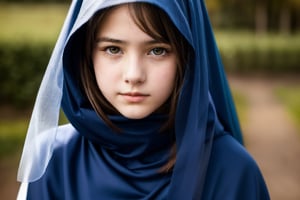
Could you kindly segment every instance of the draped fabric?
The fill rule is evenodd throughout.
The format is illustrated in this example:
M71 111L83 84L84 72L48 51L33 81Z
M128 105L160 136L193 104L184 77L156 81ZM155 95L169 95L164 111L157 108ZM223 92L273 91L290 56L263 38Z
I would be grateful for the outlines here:
M21 182L28 183L27 199L155 199L170 199L174 200L191 199L269 199L264 181L256 164L241 145L242 137L233 102L203 0L145 0L139 1L127 0L74 0L51 58L39 92L27 136L20 165L18 178ZM193 57L187 68L176 111L174 132L159 132L161 126L166 120L167 116L155 114L140 120L132 120L116 115L109 116L110 120L123 130L121 134L113 131L95 112L82 91L78 82L79 72L79 59L82 49L83 31L86 23L97 11L106 7L130 2L144 2L153 4L165 11L171 20L193 48ZM175 135L177 160L173 170L163 174L158 170L168 161ZM60 103L70 122L67 126L57 127Z

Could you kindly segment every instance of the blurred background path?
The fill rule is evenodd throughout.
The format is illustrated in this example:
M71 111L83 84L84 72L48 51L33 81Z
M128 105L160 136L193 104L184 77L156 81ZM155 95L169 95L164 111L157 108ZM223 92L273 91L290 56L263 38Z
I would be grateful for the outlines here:
M274 89L282 84L285 84L292 80L273 80L261 78L244 78L230 77L230 83L232 88L245 96L249 107L245 117L246 117L246 122L243 127L245 142L246 147L256 160L261 169L267 183L272 200L300 200L300 137L299 130L296 129L285 108L274 96Z
M13 156L5 158L4 160L1 160L0 165L0 175L1 179L0 184L0 199L3 200L15 200L17 195L19 184L16 180L19 160L20 156L13 155Z

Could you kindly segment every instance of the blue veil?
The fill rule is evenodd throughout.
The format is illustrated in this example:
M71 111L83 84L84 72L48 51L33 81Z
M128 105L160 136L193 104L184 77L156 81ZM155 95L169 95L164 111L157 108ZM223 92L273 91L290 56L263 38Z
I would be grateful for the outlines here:
M80 132L92 132L93 126L83 125L91 118L93 122L98 123L94 119L96 115L90 110L82 118L81 114L86 112L81 100L79 89L72 80L72 75L64 69L65 60L72 59L68 52L68 46L72 37L99 9L127 2L145 2L153 4L165 11L178 29L194 49L194 56L185 73L184 84L179 99L175 121L175 133L177 149L177 160L172 175L167 199L199 199L201 196L214 138L227 132L242 144L242 137L237 116L218 50L203 0L78 0L74 0L51 58L38 95L27 136L20 165L18 179L23 182L32 182L41 178L45 172L58 141L58 119L61 100L64 110L72 125Z

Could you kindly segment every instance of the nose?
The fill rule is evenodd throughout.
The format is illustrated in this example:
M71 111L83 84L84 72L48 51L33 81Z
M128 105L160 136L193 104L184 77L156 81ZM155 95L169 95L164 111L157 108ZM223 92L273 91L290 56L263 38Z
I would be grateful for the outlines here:
M129 56L124 64L124 69L125 67L124 74L124 79L125 83L133 85L141 84L145 82L146 78L146 75L142 59L137 56L133 55L135 56Z

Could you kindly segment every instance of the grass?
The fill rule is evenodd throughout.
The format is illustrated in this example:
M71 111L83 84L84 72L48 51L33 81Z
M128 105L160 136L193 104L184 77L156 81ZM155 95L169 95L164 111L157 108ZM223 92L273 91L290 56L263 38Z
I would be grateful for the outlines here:
M237 114L239 118L239 120L241 124L241 125L245 124L247 120L246 116L247 112L247 101L245 97L238 92L236 91L232 91L233 98L235 103Z
M1 120L0 123L0 159L11 156L15 155L18 151L20 151L23 145L27 128L28 126L28 120L22 119L18 119L16 120Z
M287 108L288 112L291 114L292 118L299 129L300 129L300 86L298 85L299 86L287 87L283 87L277 88L275 92L278 97L284 104Z
M27 113L26 116L22 117L23 113L18 113L13 109L10 111L14 114L10 114L10 119L3 119L3 117L0 117L0 161L14 155L19 154L22 149L24 143L27 130L29 123L29 118ZM59 124L64 124L68 123L68 121L62 111L60 114L60 119ZM9 109L4 111L6 113L10 112ZM11 116L13 115L17 115L15 117Z

